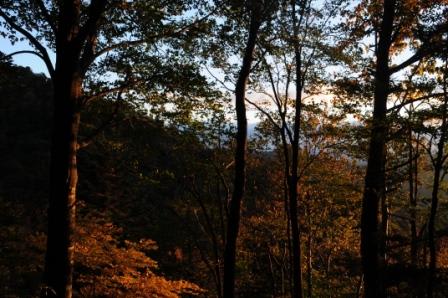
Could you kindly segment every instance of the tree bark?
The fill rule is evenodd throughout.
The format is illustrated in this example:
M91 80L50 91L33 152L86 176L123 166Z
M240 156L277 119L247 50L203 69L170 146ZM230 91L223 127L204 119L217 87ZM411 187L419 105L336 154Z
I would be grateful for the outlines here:
M60 9L58 28L56 39L56 62L54 84L54 109L50 169L50 193L48 215L48 228L44 280L47 289L45 295L52 297L72 297L72 280L74 257L74 235L76 211L76 188L78 179L76 158L77 142L80 120L79 100L82 92L82 79L78 65L80 46L74 42L74 37L79 31L80 1L65 2Z
M74 256L74 238L76 207L76 189L78 177L77 170L76 152L80 118L79 109L75 100L81 91L81 85L79 81L71 82L70 92L68 93L60 87L55 88L55 103L54 126L52 135L50 180L51 184L50 201L48 212L48 229L44 279L50 297L72 297L72 280Z
M408 173L409 195L410 215L411 249L411 265L416 268L418 266L417 257L417 238L416 215L416 209L417 205L416 194L415 188L416 190L417 186L415 182L416 169L413 168L417 166L417 158L416 156L417 152L414 154L412 130L410 126L409 128L408 151L409 155L408 160ZM414 163L414 157L416 160Z
M307 214L308 218L308 228L307 251L307 282L308 298L312 298L313 294L313 282L312 269L313 271L312 262L312 241L310 213Z
M384 0L383 13L379 35L379 42L376 54L376 65L374 93L374 106L371 136L368 158L367 170L365 178L365 185L362 204L361 227L361 249L362 265L364 277L364 285L365 297L370 298L376 298L385 297L384 289L382 280L383 274L383 264L379 264L379 244L381 240L378 229L378 218L379 204L385 195L385 162L386 160L385 151L387 128L386 110L390 84L389 54L392 36L392 32L395 10L395 0Z
M438 196L442 174L443 167L445 156L444 151L445 141L446 143L447 125L448 100L446 76L444 74L444 100L441 113L442 121L440 128L440 137L437 146L437 154L434 165L434 174L431 201L431 206L428 224L428 247L430 255L428 277L427 297L432 298L434 291L434 282L437 263L437 254L435 240L435 223L439 200ZM446 72L448 67L445 60L445 70Z
M78 177L77 162L78 135L80 123L80 115L84 75L89 65L81 62L93 52L94 43L90 42L96 38L99 18L105 10L107 0L92 1L89 8L89 15L82 28L80 24L81 4L80 0L60 2L56 37L56 64L53 78L54 94L54 106L53 127L51 141L50 179L50 192L48 214L48 223L47 246L45 262L44 282L45 286L42 290L41 297L72 297L72 282L74 259L74 235L76 223L76 192Z
M245 95L247 82L251 69L252 62L254 58L254 52L257 36L260 26L259 12L255 7L260 5L254 2L254 7L251 13L249 33L242 64L237 81L235 92L235 99L237 119L236 152L235 150L235 168L234 187L232 197L229 203L229 211L226 236L227 236L224 253L224 264L223 293L225 298L231 298L235 297L235 273L236 251L236 244L239 230L241 202L244 194L245 184L246 160L247 132L247 123L245 103Z
M298 215L298 203L299 195L298 184L299 149L300 132L302 105L302 94L303 86L301 53L298 42L298 36L299 24L297 20L295 5L296 0L292 0L294 44L294 49L296 72L295 83L296 87L295 108L293 134L293 140L291 146L292 153L291 160L291 164L289 182L289 206L292 238L293 278L293 298L303 298L303 287L301 267L302 261L300 241L300 225ZM303 7L306 4L302 3Z
M438 205L438 194L440 183L440 176L442 167L439 158L440 154L438 153L437 159L437 163L434 169L434 176L432 192L431 199L431 207L429 219L428 224L428 246L430 255L428 276L428 280L427 297L432 298L434 290L434 282L436 267L436 256L435 233L435 222ZM439 149L443 150L439 145Z

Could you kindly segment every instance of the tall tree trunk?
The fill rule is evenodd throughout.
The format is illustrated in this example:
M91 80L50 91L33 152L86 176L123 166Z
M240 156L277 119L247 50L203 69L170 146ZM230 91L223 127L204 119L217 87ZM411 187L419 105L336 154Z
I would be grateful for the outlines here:
M225 298L231 298L235 297L235 273L236 251L236 246L239 229L241 202L244 194L245 184L246 153L247 133L247 123L245 103L245 95L247 82L251 69L257 37L260 25L259 10L254 8L260 5L254 1L251 16L249 33L241 69L238 78L235 91L235 99L237 119L236 151L235 154L235 168L234 187L232 197L229 203L229 211L226 236L227 236L224 253L224 263L223 292Z
M434 290L434 282L436 266L436 258L435 233L435 221L438 205L438 194L440 183L440 176L442 168L439 162L439 152L437 158L437 163L434 169L434 176L432 192L431 199L431 206L430 215L428 223L428 246L430 255L428 276L428 280L427 297L432 298ZM444 149L439 147L439 150Z
M77 148L77 140L80 122L80 108L79 104L82 94L82 85L83 79L79 66L79 58L81 50L81 43L74 40L79 31L80 1L67 1L61 4L59 16L58 29L56 36L56 63L54 81L54 109L50 169L50 193L48 215L48 223L47 246L45 262L44 282L47 288L43 296L72 298L72 281L74 257L74 237L76 210L76 189L78 177L76 156Z
M435 273L437 262L437 256L435 240L435 223L439 201L438 196L442 174L442 171L445 157L444 148L446 140L447 128L448 96L447 89L446 74L444 74L444 101L441 112L442 122L440 128L440 137L437 146L437 154L434 165L434 175L431 199L431 208L428 223L428 245L430 256L429 264L427 296L429 298L433 298ZM448 65L445 60L445 72L447 71Z
M310 213L309 211L307 215L308 219L308 225L307 254L307 282L308 298L312 298L313 294L312 287L313 289L312 268L312 241L311 222L311 218ZM307 196L307 200L310 200L309 196ZM308 211L310 209L309 205L308 207Z
M291 159L291 174L289 178L289 205L291 226L292 238L293 276L293 298L303 298L303 288L301 266L302 261L301 258L300 233L300 225L298 215L298 203L299 195L298 184L299 148L300 132L302 105L302 92L303 88L302 67L301 52L299 46L298 33L300 22L297 21L296 10L296 1L294 0L292 2L293 25L294 43L295 66L296 66L295 82L296 88L295 109L293 133L293 141L291 145L292 154ZM302 3L303 8L306 2Z
M408 177L409 195L410 217L410 221L411 243L411 265L416 268L418 264L417 263L417 238L416 215L416 201L415 190L417 186L415 182L416 169L413 167L418 165L414 162L414 158L417 159L416 156L417 152L414 154L412 130L409 126L408 151L409 154L408 159Z
M376 67L374 93L374 106L372 126L367 168L362 206L361 225L361 252L364 281L365 297L370 298L376 298L385 297L384 289L382 279L383 274L382 265L379 264L379 243L381 239L378 229L378 218L379 204L385 195L385 150L387 129L386 116L387 100L390 86L389 59L389 52L391 44L392 34L392 29L395 11L395 0L384 0L383 15L379 36L379 42L376 57Z
M302 298L302 290L301 257L300 235L300 231L298 213L298 165L299 143L298 133L299 129L299 124L295 123L294 128L295 133L294 142L292 145L292 160L291 175L289 181L289 206L291 227L291 231L293 267L293 298ZM296 103L296 117L296 121L300 121L300 107L297 108L301 104Z
M80 120L80 115L75 98L81 91L80 81L71 83L70 94L57 87L55 91L55 98L56 102L52 137L50 179L51 183L50 198L48 213L48 226L47 247L45 265L45 285L58 297L72 297L72 283L74 248L75 210L76 206L77 166L76 156L77 138Z
M381 239L379 248L380 252L380 263L386 266L387 260L387 241L389 226L389 209L387 197L386 195L383 195L381 199L381 232L380 237Z
M418 164L418 139L415 151L413 145L413 136L411 124L409 122L408 135L408 177L409 197L410 219L409 217L410 229L410 234L411 238L410 245L410 253L411 257L410 264L412 268L417 269L419 265L418 259L417 224L417 192L418 188L417 183L417 176L418 172L417 168ZM418 291L418 287L414 287L410 293L411 297L419 297ZM418 277L413 277L410 282L418 285L419 281Z

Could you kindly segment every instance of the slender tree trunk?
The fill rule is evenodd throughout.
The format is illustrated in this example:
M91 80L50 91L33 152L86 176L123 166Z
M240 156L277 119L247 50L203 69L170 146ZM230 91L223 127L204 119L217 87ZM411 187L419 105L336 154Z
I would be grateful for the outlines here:
M416 268L418 264L417 263L417 239L416 216L416 202L415 191L416 185L414 185L415 180L414 178L415 172L414 167L415 163L414 162L415 155L414 150L412 142L413 141L412 136L412 130L409 126L408 151L409 154L408 159L408 175L409 197L410 215L411 249L411 265Z
M269 270L271 281L271 285L272 297L276 297L277 290L276 289L276 282L274 270L272 258L269 246L268 245L267 249L269 264Z
M302 290L301 257L300 232L297 206L298 196L298 140L297 145L293 144L292 169L291 168L292 173L290 177L289 188L289 208L290 212L291 232L293 267L293 298L302 298Z
M413 140L413 136L412 131L411 124L409 124L408 139L408 177L409 197L410 219L409 218L411 241L410 245L411 263L411 267L417 270L418 266L418 258L417 227L416 223L417 223L416 213L417 201L416 199L417 195L416 189L417 189L416 177L417 173L417 159L418 149L417 147L414 153ZM418 297L418 290L416 286L411 292L412 297ZM419 282L418 278L412 278L412 283L417 284Z
M420 265L419 260L419 249L418 240L420 236L417 227L418 222L417 219L417 215L418 193L418 185L419 179L418 177L419 173L418 162L418 158L415 158L414 161L414 192L413 196L414 200L414 213L415 214L411 215L415 217L415 231L412 233L415 233L415 237L416 245L415 243L416 255L416 259L417 265ZM416 154L419 154L419 141L420 137L417 133L416 140L416 146L415 150Z
M235 154L235 167L234 188L231 200L229 203L229 213L227 225L227 236L224 253L224 263L223 292L225 298L231 298L235 297L235 273L236 251L236 246L239 229L241 202L244 194L245 182L247 130L247 123L245 101L246 84L249 76L253 59L257 36L260 25L259 10L255 9L259 4L254 2L254 8L251 14L251 18L248 38L241 68L238 78L235 91L235 97L237 120L236 151Z
M307 278L308 296L310 298L312 298L312 236L311 231L309 231L308 236L307 246L308 250L307 263ZM308 217L310 216L308 213ZM310 220L309 223L310 225Z
M300 22L297 21L296 10L296 1L294 0L292 2L294 45L295 65L296 69L295 80L296 89L295 108L293 135L293 141L291 145L292 154L291 159L291 174L289 178L289 205L292 237L293 277L293 298L303 298L303 287L301 267L302 262L301 258L300 233L300 225L298 215L298 201L299 197L298 182L299 150L300 132L302 105L302 94L303 86L301 53L298 42L298 33ZM302 3L303 7L306 4Z
M439 161L439 154L438 152L437 162L434 171L434 176L432 192L431 199L431 207L429 220L428 225L428 245L430 256L429 264L427 296L429 298L433 298L434 286L434 282L436 266L436 256L435 233L435 221L438 205L438 194L440 183L441 165L438 161Z
M361 274L360 279L358 285L356 289L356 293L355 297L357 298L361 298L362 289L364 276L362 275Z
M283 151L284 163L284 177L283 181L284 191L284 199L286 219L286 227L287 243L289 263L293 264L292 242L291 235L291 225L290 200L290 169L289 146L287 142L286 133L286 120L282 117L282 125L281 134ZM293 279L293 268L294 267L290 266L288 272L289 289L292 298L294 296ZM284 115L281 116L284 117Z
M386 195L383 195L381 199L381 229L380 256L380 263L386 266L387 260L387 241L389 226L389 209L387 197Z
M299 124L295 122L295 129L294 129L296 137L292 146L292 160L291 175L289 181L289 203L291 227L292 243L293 269L294 293L293 297L298 298L302 298L302 285L301 262L300 232L298 210L298 165L299 143L299 139L298 135L299 129ZM296 121L300 121L300 107L297 107L302 105L298 102L296 104Z
M434 291L434 282L437 263L437 254L435 240L435 223L437 212L439 199L438 198L444 160L445 159L444 148L446 140L447 128L448 96L446 88L447 83L446 78L444 74L444 101L442 109L442 122L440 128L441 134L437 146L437 154L434 166L434 175L431 199L431 207L428 225L428 245L430 256L429 265L428 280L427 297L432 298ZM448 66L445 61L445 71L447 71Z
M379 204L385 195L385 151L387 127L386 118L386 112L390 81L389 64L389 52L391 44L392 33L392 29L394 18L395 0L384 0L383 17L379 34L379 42L376 57L376 65L374 99L374 106L372 126L367 168L362 206L361 225L361 253L364 278L364 289L366 298L378 298L385 297L384 289L382 280L383 276L382 264L379 264L379 244L381 240L378 229L378 218Z

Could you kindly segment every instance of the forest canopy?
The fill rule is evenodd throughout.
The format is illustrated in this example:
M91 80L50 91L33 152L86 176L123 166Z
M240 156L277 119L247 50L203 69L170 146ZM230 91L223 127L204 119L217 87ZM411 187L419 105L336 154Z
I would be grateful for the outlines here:
M0 297L294 297L445 297L448 292L448 149L448 3L444 0L274 0L148 1L94 0L90 1L0 0L0 200Z

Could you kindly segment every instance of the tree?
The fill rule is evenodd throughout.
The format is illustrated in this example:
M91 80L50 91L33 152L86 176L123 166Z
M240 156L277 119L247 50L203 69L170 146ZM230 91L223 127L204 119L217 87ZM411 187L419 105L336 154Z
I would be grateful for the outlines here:
M118 91L122 92L144 82L155 84L158 73L140 73L138 78L129 66L129 61L136 58L136 53L129 49L130 46L140 46L141 55L137 55L137 62L157 65L157 59L146 54L163 37L177 37L196 25L190 27L183 19L176 21L171 15L187 10L196 8L194 4L177 1L166 6L162 3L141 1L126 3L119 1L96 0L86 3L78 0L58 2L37 0L17 3L16 1L2 1L0 13L4 25L1 33L3 37L9 36L13 42L19 40L17 33L27 40L34 49L33 51L19 51L9 55L32 53L43 59L54 85L54 110L51 155L50 180L50 197L49 201L47 247L44 282L51 290L45 292L58 297L72 297L72 285L75 219L76 215L76 193L78 177L77 168L78 135L82 108L92 100ZM115 72L118 78L113 83L95 80L96 75ZM47 46L55 52L55 64L53 65ZM89 73L93 68L95 73ZM161 7L168 8L161 11Z
M373 121L371 135L363 200L361 223L361 251L363 266L365 293L366 298L381 297L385 296L384 289L381 279L381 270L379 267L385 264L378 264L379 248L379 235L377 217L377 212L379 207L379 203L384 200L385 192L385 145L387 128L386 123L386 116L387 100L390 86L389 55L391 45L393 25L395 14L395 0L384 2L383 13L379 35L378 49L376 53L376 63L374 95L374 104Z
M352 36L356 40L362 39L370 33L374 33L373 52L374 57L373 66L374 70L372 81L373 113L370 125L371 132L364 191L361 221L361 250L364 279L364 288L366 297L385 297L385 288L382 281L384 277L386 242L386 231L388 223L385 168L386 162L386 144L390 122L387 116L387 103L391 95L401 88L395 88L398 84L391 77L429 55L435 52L435 45L440 38L440 34L445 30L446 21L440 19L433 28L429 29L417 17L430 12L432 8L437 7L437 2L420 2L416 4L410 2L394 0L390 1L362 1L355 10L357 16L354 17ZM412 55L403 62L394 65L390 61L407 47L413 47L414 51ZM378 213L381 205L381 229L378 225ZM367 70L367 76L371 76Z
M262 22L261 15L263 11L262 3L255 1L249 1L246 8L250 16L250 21L247 42L243 57L242 64L238 77L235 90L235 106L237 117L236 148L235 155L235 171L233 191L231 199L229 203L229 212L227 222L226 242L224 252L224 259L223 292L225 298L233 298L235 295L235 275L236 247L239 229L241 202L244 194L246 165L247 120L246 116L245 99L246 85L250 74L258 32Z
M274 129L281 143L284 167L285 188L285 211L287 215L287 233L291 240L289 252L291 255L293 288L291 293L292 297L302 297L303 293L302 276L302 260L300 226L303 219L298 213L302 209L298 204L304 198L299 188L299 182L307 163L300 161L302 137L301 128L303 124L302 111L307 108L306 100L323 93L324 70L328 65L326 60L331 60L329 53L331 39L325 40L324 36L331 33L330 21L342 7L340 1L327 1L320 3L313 1L292 1L281 7L277 15L273 32L264 36L260 43L265 51L262 61L258 82L254 90L259 98L265 100L256 102L252 99L245 99L259 111L260 115L268 120ZM294 84L294 96L290 95L290 87Z
M434 293L437 265L437 251L436 244L438 237L436 230L436 224L437 214L439 207L441 185L446 174L445 164L448 157L445 146L447 142L448 126L448 107L447 84L447 60L445 54L441 57L432 57L428 59L427 64L434 64L433 68L427 67L425 74L434 71L436 75L435 78L429 79L430 93L427 101L424 102L423 107L416 112L421 121L421 125L415 129L425 137L426 142L422 142L427 153L431 164L433 173L431 189L431 200L430 209L427 221L427 244L429 251L429 255L427 292L427 297L433 297Z
M180 156L176 163L193 158L174 153L168 149L175 144L181 144L186 137L173 128L166 127L150 118L145 110L140 110L130 103L120 101L118 110L105 99L94 101L84 110L83 125L79 135L89 135L109 120L114 114L114 121L98 135L93 143L79 152L78 159L80 166L77 224L75 235L74 295L89 296L105 295L109 296L176 297L187 294L196 295L203 292L196 285L176 277L158 262L154 262L157 246L154 241L144 239L155 236L160 238L154 227L147 218L150 213L137 216L134 210L146 208L144 194L161 191L148 183L149 178L158 179L150 170L156 166L162 152L171 156ZM1 119L8 125L1 125L2 171L8 172L8 177L2 180L0 197L2 228L0 235L1 248L3 256L0 260L1 273L0 292L2 296L21 297L38 295L44 263L46 223L45 215L49 176L40 174L48 171L50 142L52 85L50 80L41 74L34 74L30 69L0 62L1 73L9 74L0 78L0 86L3 96L0 108ZM190 141L187 148L193 147Z

